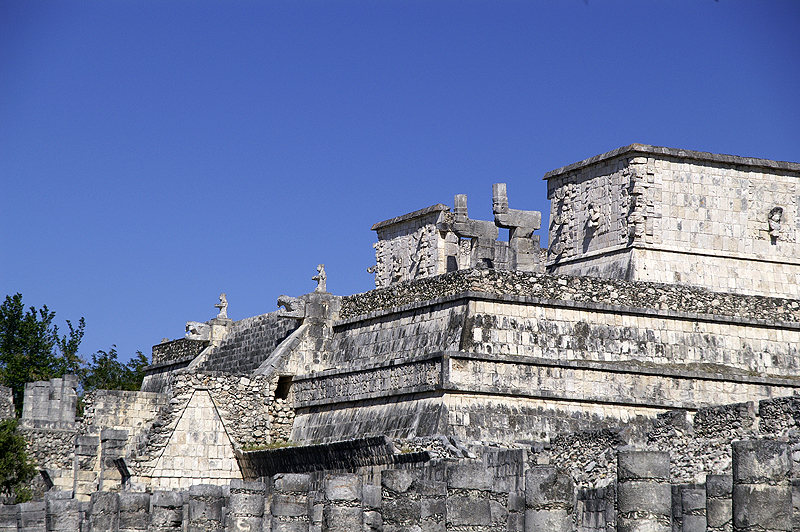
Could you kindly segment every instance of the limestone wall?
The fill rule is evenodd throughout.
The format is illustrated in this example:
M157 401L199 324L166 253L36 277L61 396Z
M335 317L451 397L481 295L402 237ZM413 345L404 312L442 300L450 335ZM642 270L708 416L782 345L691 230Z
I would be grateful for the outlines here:
M636 361L644 363L678 366L697 365L717 365L763 375L800 375L797 348L800 343L800 328L793 325L764 325L746 320L724 320L709 315L686 320L663 311L637 312L632 309L619 309L581 306L569 307L533 305L526 302L476 301L474 313L467 322L462 348L468 352L524 355L559 360Z
M376 264L371 271L375 274L375 287L381 287L412 279L429 277L459 268L455 261L448 270L447 256L452 256L454 262L458 251L458 239L453 236L448 240L437 230L437 226L450 208L441 203L427 208L374 224L371 229L377 232L378 242L374 244L376 260Z
M407 311L339 324L334 327L334 335L327 365L329 367L358 364L373 363L391 359L401 359L421 355L433 351L452 349L457 349L460 338L464 308L462 302L444 302Z
M635 144L547 173L548 197L551 201L550 250L548 268L552 272L666 282L678 282L751 294L797 297L800 272L800 249L797 242L798 216L797 179L800 175L800 165L796 164L655 147ZM651 253L632 253L633 248L646 249Z

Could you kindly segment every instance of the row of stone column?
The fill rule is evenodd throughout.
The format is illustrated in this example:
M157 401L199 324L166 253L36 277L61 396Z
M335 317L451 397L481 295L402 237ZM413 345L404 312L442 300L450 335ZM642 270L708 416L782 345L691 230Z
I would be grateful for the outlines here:
M707 475L705 487L676 487L674 494L669 482L669 454L659 452L621 452L618 456L617 532L624 532L785 532L792 532L792 489L790 481L792 463L788 445L783 442L768 440L735 441L732 445L732 475Z
M273 479L270 497L265 483L232 481L228 497L220 486L198 485L182 492L158 491L152 494L127 492L95 492L87 504L71 498L69 492L48 493L45 502L0 507L0 532L80 531L85 532L246 532L262 531L285 532L343 531L474 530L520 532L570 532L583 529L575 518L575 491L571 478L549 465L526 470L524 480L499 482L481 462L440 463L426 468L383 470L380 486L363 485L360 476L353 474L329 474L313 489L309 474L278 474ZM733 442L732 476L709 475L705 486L671 486L668 453L627 451L618 453L616 501L616 531L621 532L790 532L792 527L791 457L787 443L765 440Z

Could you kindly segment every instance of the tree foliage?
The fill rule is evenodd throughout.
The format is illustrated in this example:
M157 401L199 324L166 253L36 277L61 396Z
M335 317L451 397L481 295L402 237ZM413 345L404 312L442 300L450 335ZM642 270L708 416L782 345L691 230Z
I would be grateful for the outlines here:
M141 351L137 351L135 357L125 365L117 360L118 356L115 344L108 352L101 350L92 355L92 360L85 371L82 380L83 389L84 393L99 389L120 390L139 390L145 374L145 368L150 364Z
M26 311L22 302L22 295L18 293L13 296L7 296L0 308L0 384L12 388L15 406L18 416L22 408L25 383L53 378L68 373L79 373L83 363L77 353L79 346L84 334L85 322L81 316L76 329L68 319L69 335L60 335L58 328L53 322L56 315L45 306L38 310L32 306Z
M26 502L31 496L29 485L30 481L35 477L37 471L34 465L29 462L26 452L26 442L22 435L16 432L17 422L16 418L0 421L0 494L9 495L16 495L16 502Z

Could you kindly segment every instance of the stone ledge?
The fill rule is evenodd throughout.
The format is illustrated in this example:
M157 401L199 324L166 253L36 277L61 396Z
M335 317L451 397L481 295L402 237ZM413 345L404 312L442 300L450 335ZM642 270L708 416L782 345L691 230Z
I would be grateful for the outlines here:
M369 312L362 315L340 320L334 322L334 328L419 309L460 301L479 300L486 301L520 303L530 305L576 309L585 309L618 314L618 313L695 321L713 322L800 330L800 323L796 322L770 320L718 314L706 314L702 313L637 307L589 301L562 300L510 294L503 294L475 291L466 291L461 293ZM758 296L739 296L743 298L760 297ZM641 283L663 286L657 283Z
M518 365L585 370L610 373L661 377L669 379L703 380L756 386L761 385L800 389L800 379L748 375L733 368L724 368L735 373L726 374L718 372L682 369L626 361L613 363L594 361L545 359L520 355L478 354L459 352L438 352L405 360L399 364L392 361L351 369L335 369L313 374L296 377L295 382L312 380L320 384L322 379L341 377L378 371L403 365L415 364L435 359L441 359L440 379L438 383L395 388L373 392L296 402L294 407L298 410L328 405L360 402L383 398L392 398L422 394L456 392L483 395L496 395L555 400L576 401L595 404L614 404L637 405L655 408L673 408L681 406L665 401L655 401L651 402L617 397L606 401L573 397L565 397L564 393L545 390L534 391L514 387L462 385L451 382L449 359L473 360Z
M237 458L245 480L271 476L277 473L304 473L328 470L348 470L360 467L378 465L395 465L430 461L430 455L426 452L395 454L391 440L385 436L376 436L350 440L312 445L253 451L237 451Z
M373 224L372 228L370 229L376 231L382 228L416 218L418 218L433 212L450 211L450 207L440 203L413 212Z
M606 160L621 156L638 154L665 157L672 157L690 160L722 164L758 167L796 172L800 172L800 163L746 157L663 147L635 143L570 164L550 171L544 174L543 180L547 180Z

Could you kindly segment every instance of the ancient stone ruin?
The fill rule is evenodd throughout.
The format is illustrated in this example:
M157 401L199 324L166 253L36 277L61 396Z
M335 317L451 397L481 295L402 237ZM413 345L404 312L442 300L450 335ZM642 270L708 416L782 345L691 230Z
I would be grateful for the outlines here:
M185 336L157 344L141 392L99 391L87 396L84 417L75 419L76 380L70 376L28 385L20 428L41 473L34 502L0 507L0 530L219 531L607 531L800 531L800 247L797 241L799 164L633 144L545 174L551 207L547 249L539 248L540 212L517 209L527 203L502 182L491 186L494 221L470 219L465 195L375 224L375 291L346 296L327 293L325 265L319 265L305 295L279 295L275 311L237 321L227 318L227 295L220 295L216 318L187 322ZM0 414L14 415L9 393L0 388Z

